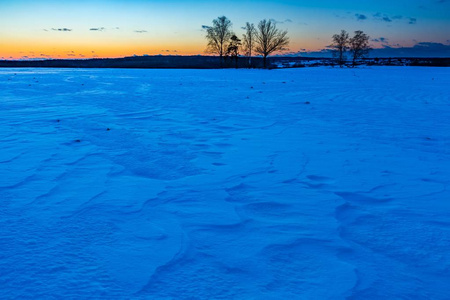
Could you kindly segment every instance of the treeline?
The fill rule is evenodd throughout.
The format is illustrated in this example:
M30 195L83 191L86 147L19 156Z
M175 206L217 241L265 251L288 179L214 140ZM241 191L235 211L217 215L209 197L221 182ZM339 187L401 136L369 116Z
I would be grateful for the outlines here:
M142 69L215 69L222 67L217 56L169 56L157 55L155 56L138 56L118 58L104 58L82 59L56 59L34 60L0 60L0 67L13 68L119 68ZM262 67L262 57L256 60L255 66ZM241 61L240 62L240 67L245 67Z
M222 67L218 56L163 56L159 55L157 56L147 56L131 57L111 59L79 59L65 60L61 59L51 60L12 61L8 60L0 60L0 68L114 68L157 69L216 69ZM357 64L376 66L443 66L450 67L450 58L374 58L372 59L360 59ZM292 68L305 67L328 66L335 66L338 62L332 58L281 57L272 56L267 58L267 64L268 68ZM256 68L263 68L263 57L252 57L252 66ZM248 67L248 60L240 58L238 63L240 68L244 68ZM225 67L234 67L234 63Z
M278 29L274 21L265 19L259 22L257 26L247 22L244 28L245 32L241 40L232 30L232 23L226 16L222 16L212 21L212 26L206 26L207 52L218 55L222 67L224 61L228 58L235 61L235 67L238 68L238 58L243 55L248 59L247 67L253 67L252 62L252 57L255 53L262 56L264 69L267 67L267 57L274 52L286 50L289 44L289 39L287 30L282 30ZM355 34L351 39L345 30L342 30L340 34L333 35L330 47L334 56L341 67L345 64L347 51L351 53L352 61L352 66L355 67L358 60L367 57L370 49L369 44L369 36L362 31L355 31Z

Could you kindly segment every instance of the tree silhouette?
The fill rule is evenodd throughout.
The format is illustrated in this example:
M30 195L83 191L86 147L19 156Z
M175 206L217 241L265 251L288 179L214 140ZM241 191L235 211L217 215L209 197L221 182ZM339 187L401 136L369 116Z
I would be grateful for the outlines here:
M256 35L256 30L254 24L249 24L251 23L247 22L245 27L244 28L246 31L243 36L243 43L245 54L246 55L248 59L248 64L250 68L251 66L252 52L253 51Z
M363 31L355 31L355 35L349 41L349 48L352 55L352 64L354 68L356 65L356 61L367 56L370 50L369 41L370 36L366 35Z
M344 62L345 64L345 54L349 46L349 34L344 30L342 30L340 34L336 34L332 36L333 41L331 45L331 46L334 50L333 52L333 56L337 58L340 66L342 69Z
M265 69L267 65L266 60L267 60L267 56L276 51L286 50L286 48L289 44L289 39L287 35L288 31L281 31L276 28L276 24L270 20L262 20L258 25L256 33L255 47L255 51L263 56L264 66Z
M226 51L226 46L230 39L233 34L231 30L232 24L230 20L226 16L221 16L214 20L213 19L213 24L211 27L207 27L206 34L206 38L208 42L207 52L217 54L219 54L221 66L222 64L222 60L224 55Z
M234 35L230 38L230 42L227 48L226 56L227 55L228 57L228 55L233 59L235 60L235 67L238 68L238 64L239 48L240 48L242 44L240 39L235 35Z

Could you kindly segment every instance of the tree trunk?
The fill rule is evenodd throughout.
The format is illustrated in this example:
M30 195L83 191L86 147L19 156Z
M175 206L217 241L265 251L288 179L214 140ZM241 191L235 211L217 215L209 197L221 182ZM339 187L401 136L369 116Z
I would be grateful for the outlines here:
M264 70L267 66L266 62L267 60L267 55L264 55L263 58Z

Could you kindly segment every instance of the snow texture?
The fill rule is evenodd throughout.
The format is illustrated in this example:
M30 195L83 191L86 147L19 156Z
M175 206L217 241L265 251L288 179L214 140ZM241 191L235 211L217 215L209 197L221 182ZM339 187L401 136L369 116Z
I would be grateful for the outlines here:
M21 69L0 69L0 293L3 299L399 299L449 299L450 265L450 68L377 67L357 69L316 68L280 70L125 70Z

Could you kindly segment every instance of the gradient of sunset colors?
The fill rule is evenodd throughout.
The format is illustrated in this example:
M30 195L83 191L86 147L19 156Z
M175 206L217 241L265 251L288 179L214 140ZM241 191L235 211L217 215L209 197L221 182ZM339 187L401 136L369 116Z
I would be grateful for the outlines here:
M371 36L373 47L380 48L412 47L420 43L440 44L446 47L450 45L450 0L378 0L358 1L340 0L308 1L304 0L292 1L175 1L115 0L85 1L24 0L4 1L0 0L0 59L68 58L117 57L136 55L190 55L205 54L205 33L202 25L210 25L212 20L218 16L225 15L233 22L233 29L240 37L244 31L240 28L247 22L257 23L262 19L275 19L279 28L288 30L291 40L289 52L319 51L331 43L331 36L343 29L348 31L363 30Z

